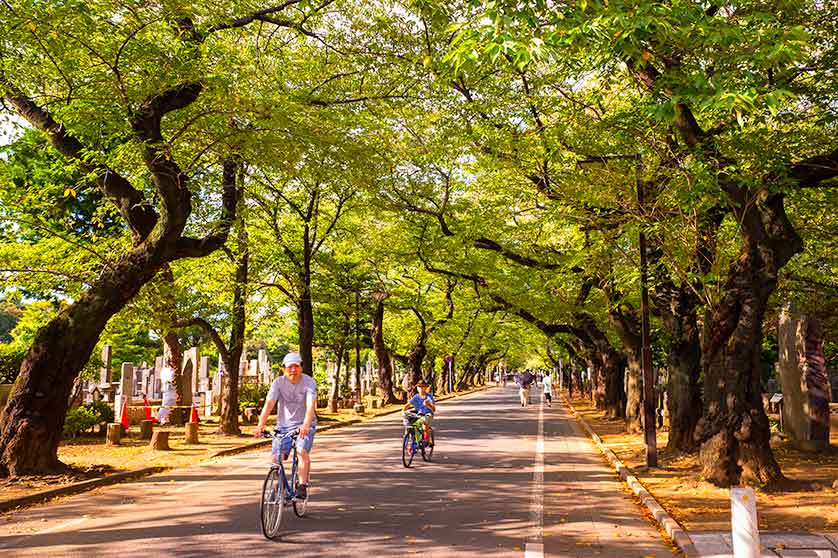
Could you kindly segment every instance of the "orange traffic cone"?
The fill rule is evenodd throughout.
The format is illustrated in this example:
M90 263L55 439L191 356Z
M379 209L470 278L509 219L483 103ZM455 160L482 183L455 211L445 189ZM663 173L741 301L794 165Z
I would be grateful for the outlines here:
M200 422L198 416L197 408L193 402L191 411L190 422L193 423L198 423Z
M147 399L148 398L144 398L144 403L143 401L144 406L145 416L146 420L150 420L154 423L159 423L159 420L155 417L154 417L152 413L152 409Z
M123 398L121 409L121 417L120 422L123 428L127 431L129 428L129 423L127 405L127 401Z

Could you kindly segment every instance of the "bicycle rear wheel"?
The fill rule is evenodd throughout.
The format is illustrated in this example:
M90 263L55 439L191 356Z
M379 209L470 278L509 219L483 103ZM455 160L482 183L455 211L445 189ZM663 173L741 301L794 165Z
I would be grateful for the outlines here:
M285 488L277 467L271 467L266 477L263 485L262 496L260 507L260 516L262 532L265 537L272 540L279 535L282 520L283 510L283 505L285 497Z
M423 460L430 463L434 450L434 433L433 429L429 429L429 444L423 444L421 449Z
M413 460L415 454L413 430L412 428L408 428L404 436L402 450L402 459L404 467L409 468Z

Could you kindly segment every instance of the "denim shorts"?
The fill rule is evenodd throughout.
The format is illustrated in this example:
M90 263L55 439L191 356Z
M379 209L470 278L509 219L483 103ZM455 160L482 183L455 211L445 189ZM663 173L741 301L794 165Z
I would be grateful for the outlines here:
M272 455L277 455L281 450L284 458L290 453L292 440L290 437L284 439L274 438L272 445ZM316 429L316 422L311 427L307 436L303 437L298 436L296 443L297 450L303 449L310 453L312 447ZM300 427L281 427L278 431L283 435Z

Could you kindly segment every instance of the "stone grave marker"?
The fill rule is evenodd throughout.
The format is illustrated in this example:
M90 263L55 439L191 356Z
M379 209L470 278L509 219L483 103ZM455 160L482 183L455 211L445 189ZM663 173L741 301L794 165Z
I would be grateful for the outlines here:
M823 351L824 338L820 325L817 320L800 312L788 302L781 311L778 324L779 368L783 396L782 413L783 426L795 446L806 451L819 451L829 446L830 417L829 404L829 387Z
M122 373L121 379L119 383L119 389L118 394L115 400L115 420L120 420L122 408L123 403L130 407L134 388L134 370L133 363L127 362L123 362L121 367Z

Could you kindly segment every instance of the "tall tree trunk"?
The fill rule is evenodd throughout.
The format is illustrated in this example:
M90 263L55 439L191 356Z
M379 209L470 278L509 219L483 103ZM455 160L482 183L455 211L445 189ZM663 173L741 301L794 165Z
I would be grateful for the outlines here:
M605 285L603 290L612 308L609 312L609 319L623 345L625 358L627 365L624 370L626 375L624 385L626 406L624 413L627 431L633 433L643 431L642 420L643 393L642 374L642 340L639 316L632 306L623 302L621 293Z
M408 356L408 369L411 380L411 384L415 386L417 382L421 380L423 373L422 367L426 352L426 348L424 344L424 334L421 337L414 346Z
M64 470L65 466L58 460L57 453L74 379L89 359L102 331L111 317L124 307L157 272L162 262L149 249L133 249L115 265L105 268L87 292L38 331L23 361L18 379L0 418L0 476L50 473Z
M668 382L666 387L667 393L667 409L669 417L669 431L667 449L691 453L697 450L698 444L695 435L696 426L702 415L701 411L703 404L701 396L701 350L696 310L698 299L688 285L677 287L669 281L655 289L652 299L661 316L670 341L667 357Z
M298 321L298 332L300 343L300 351L303 361L303 373L311 376L313 373L313 346L314 330L313 311L310 291L307 285L303 290L303 295L297 305Z
M624 387L625 358L618 352L609 346L610 350L600 353L601 364L599 369L604 385L596 396L598 408L602 408L606 411L606 415L611 418L624 418L626 406L626 393Z
M376 294L375 299L376 304L372 322L372 337L373 347L378 364L379 382L379 386L383 392L383 405L399 403L394 393L393 387L393 374L391 356L391 352L386 346L384 339L383 330L384 312L385 308L384 301L386 297L381 294Z
M330 389L329 400L329 406L330 412L337 412L338 408L337 404L340 393L340 373L344 350L344 345L340 343L335 350L336 359L334 380Z
M244 212L243 191L239 192L240 205L236 221L236 266L232 308L232 320L229 344L227 352L230 358L228 380L224 390L220 423L218 431L223 434L230 435L237 435L241 433L239 425L239 362L244 351L246 320L246 305L248 292L249 256L249 243ZM225 362L225 368L229 363Z
M762 324L768 299L776 287L778 270L802 249L802 242L785 215L782 195L760 192L756 195L732 182L726 187L734 205L733 210L741 227L743 243L738 260L731 265L723 292L723 298L706 319L702 361L704 375L705 405L704 414L697 428L697 435L702 441L700 452L703 477L720 486L748 483L770 485L784 479L769 445L769 424L762 405L759 358L762 338Z
M641 432L643 430L642 421L643 406L642 377L642 366L640 352L633 349L625 350L627 365L625 369L626 373L625 385L626 397L625 420L627 431L631 433Z

